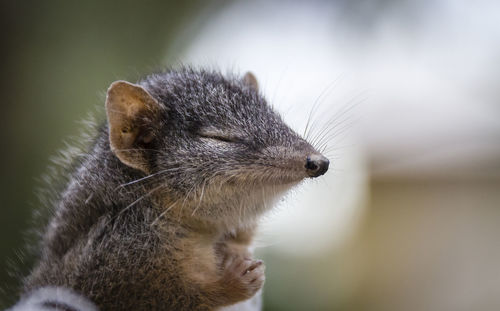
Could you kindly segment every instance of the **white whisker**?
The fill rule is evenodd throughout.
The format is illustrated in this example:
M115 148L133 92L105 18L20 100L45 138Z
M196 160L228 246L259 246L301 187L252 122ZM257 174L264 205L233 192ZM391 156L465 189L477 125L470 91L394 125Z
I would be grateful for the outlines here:
M177 202L175 202L172 204L164 211L157 217L155 219L151 224L151 226L157 225L156 224L159 220L161 218L167 213L175 206Z

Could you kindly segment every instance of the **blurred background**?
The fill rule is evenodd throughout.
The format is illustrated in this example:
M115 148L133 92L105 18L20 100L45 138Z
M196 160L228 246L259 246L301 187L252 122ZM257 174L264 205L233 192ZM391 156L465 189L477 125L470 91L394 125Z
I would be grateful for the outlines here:
M0 131L2 138L0 200L0 309L11 305L17 298L16 266L26 273L33 262L21 256L24 234L29 228L32 211L39 205L35 193L39 179L47 170L52 155L65 147L64 140L81 132L81 120L91 113L103 119L104 93L110 83L119 79L134 81L155 69L185 63L220 69L224 72L254 72L267 99L299 133L303 133L311 114L310 137L322 141L332 164L326 177L303 184L283 200L275 210L266 216L257 242L257 254L267 262L264 310L500 310L500 69L500 1L443 0L439 1L354 0L320 1L5 1L1 2L2 59Z

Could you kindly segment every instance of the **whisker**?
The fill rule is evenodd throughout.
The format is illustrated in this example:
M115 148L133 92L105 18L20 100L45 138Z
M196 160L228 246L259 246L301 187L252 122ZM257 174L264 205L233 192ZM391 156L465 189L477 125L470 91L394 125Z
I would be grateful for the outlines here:
M362 93L355 96L350 100L338 111L324 124L322 128L311 140L313 146L317 140L321 141L321 137L323 137L325 132L331 131L332 124L334 127L338 125L337 121L348 113L352 112L352 110L360 105L366 98L359 98L363 95ZM352 116L350 114L344 119L348 119Z
M201 193L198 203L191 216L194 216L196 212L200 206L203 198L205 186L206 184L206 179L203 183L202 190L201 188Z
M106 226L112 221L116 219L121 216L121 215L127 211L132 207L145 198L149 196L159 189L163 187L163 185L159 185L147 193L143 195L127 206L118 213L118 214L111 218L106 222ZM116 227L117 223L115 223L114 227Z
M326 138L329 141L344 133L355 124L357 123L357 120L354 120L349 123L345 123L334 132L329 134Z
M360 118L358 117L349 116L340 121L336 124L330 127L317 141L314 146L318 149L326 149L326 145L330 143L342 134L348 129L357 124ZM345 139L345 135L342 138L336 141L337 145ZM335 148L333 146L329 148Z
M159 185L147 193L143 195L133 202L119 212L118 216L120 215L145 198L149 196L156 191L161 188L165 186L163 185Z
M351 119L353 117L349 116L348 116L341 120L336 120L336 122L329 125L322 131L323 133L315 138L311 143L316 148L320 150L323 144L329 141L324 139L332 132L332 131L341 126Z
M179 214L179 221L181 216L182 218L182 212L186 202L188 198L191 193L198 185L196 184L194 184L187 193L186 196L185 196L182 204L181 207Z
M330 145L329 147L328 143L322 148L324 149L320 149L320 153L324 154L332 151L346 149L344 148L349 148L355 146L355 144L341 145L342 146Z
M311 129L309 129L309 125L314 115L320 106L316 107L316 105L320 103L320 99L331 89L332 91L338 84L338 82L342 76L343 75L339 75L332 83L324 89L316 99L312 106L308 116L307 122L304 130L304 134L303 135L306 140L308 140L308 137L311 131ZM314 123L313 126L311 127L314 127Z
M151 224L151 226L157 225L156 224L159 220L161 218L174 207L177 203L178 202L175 202L172 204L164 211L157 217L155 219Z
M172 168L159 171L144 177L122 184L116 187L115 190L119 189L117 188L125 187L129 185L137 183L155 176L165 173L169 171L173 171L181 169L181 167L174 167L176 168Z

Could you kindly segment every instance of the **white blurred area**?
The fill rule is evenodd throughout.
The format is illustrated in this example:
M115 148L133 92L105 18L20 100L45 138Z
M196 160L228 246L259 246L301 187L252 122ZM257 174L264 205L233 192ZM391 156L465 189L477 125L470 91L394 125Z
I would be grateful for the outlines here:
M264 2L239 2L223 10L207 23L193 41L181 62L218 68L228 72L251 70L259 80L261 90L268 100L282 115L287 123L299 133L303 133L310 118L311 139L318 135L331 118L338 117L340 124L332 129L331 134L339 133L327 146L332 163L330 173L316 181L306 183L293 191L264 222L260 242L263 246L272 245L272 249L288 252L301 256L314 255L340 243L355 219L365 194L366 171L363 156L358 150L351 133L355 117L352 111L361 102L363 88L359 87L346 76L347 64L343 63L344 58L331 36L331 29L336 26L332 21L332 7L316 7L306 3L295 2L287 4L285 10L282 3Z
M346 1L238 1L221 8L212 7L200 13L199 22L186 25L177 42L171 45L168 55L183 55L173 61L219 68L232 72L254 72L267 99L299 133L303 133L311 108L317 132L332 117L340 115L338 128L346 127L328 142L332 169L322 178L306 183L291 194L265 220L259 240L259 253L265 257L267 265L266 308L289 310L497 310L500 306L500 250L497 240L500 229L500 75L496 65L500 63L500 1Z

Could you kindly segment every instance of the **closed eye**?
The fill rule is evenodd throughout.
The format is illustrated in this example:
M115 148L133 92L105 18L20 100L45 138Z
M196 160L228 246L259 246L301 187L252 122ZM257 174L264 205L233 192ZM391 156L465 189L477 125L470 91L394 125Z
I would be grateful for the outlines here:
M237 135L233 133L229 132L223 132L219 130L204 130L199 133L199 136L203 138L216 140L219 141L229 143L237 143L242 141L242 139Z
M199 135L203 138L213 139L216 140L224 142L233 143L240 141L236 138L237 137L218 135Z

